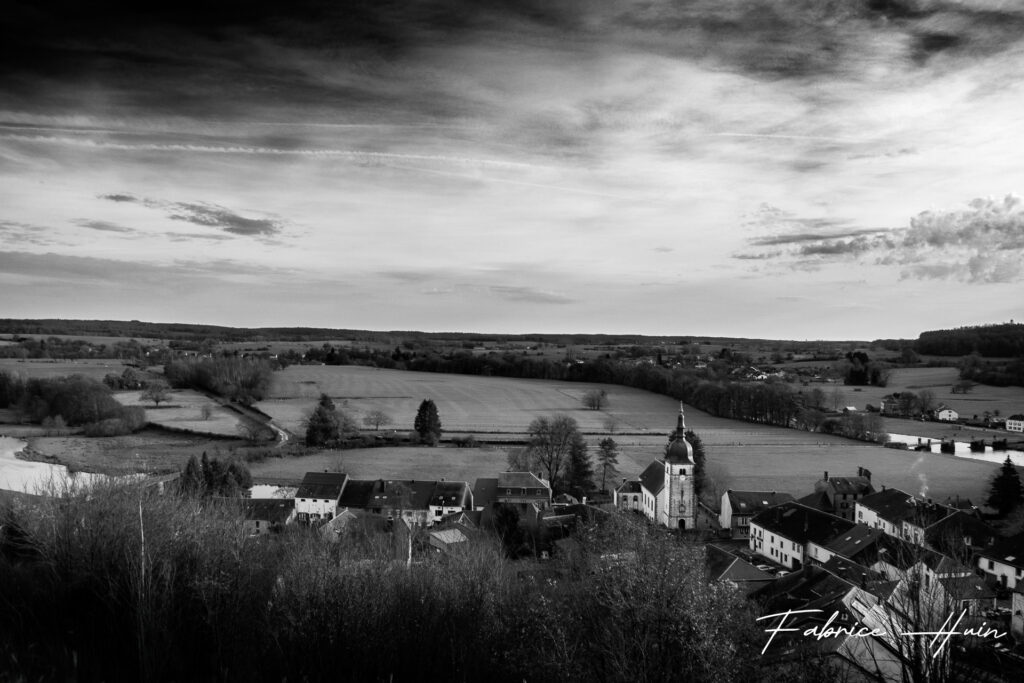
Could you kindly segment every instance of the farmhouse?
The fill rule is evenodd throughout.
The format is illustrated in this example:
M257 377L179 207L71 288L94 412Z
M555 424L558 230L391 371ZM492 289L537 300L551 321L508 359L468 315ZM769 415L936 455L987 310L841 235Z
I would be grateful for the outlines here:
M639 480L629 480L623 479L623 482L613 490L613 503L616 508L622 510L627 510L639 512L641 509L641 502L642 490Z
M474 504L476 510L489 510L496 504L508 504L516 506L522 514L534 506L542 510L550 508L552 504L552 493L549 482L530 472L504 472L493 478L478 478L473 488Z
M338 502L348 480L348 475L343 473L315 472L306 472L295 497L295 511L300 522L310 522L333 519L338 509Z
M1024 414L1016 414L1006 417L1005 430L1019 433L1024 432Z
M1003 588L1016 589L1024 586L1024 533L999 540L991 547L977 551L977 567L979 571L992 578Z
M731 489L722 494L719 522L721 528L729 530L731 538L749 538L749 524L751 517L773 506L795 500L791 494L772 491L735 491Z
M955 410L945 406L940 406L935 413L936 419L939 421L943 421L954 422L958 420L959 416Z
M639 477L640 499L640 509L649 520L669 528L696 529L697 504L693 481L693 470L695 466L692 447L685 437L685 415L681 402L676 429L673 433L664 458L653 461Z
M293 520L296 515L294 499L243 499L245 526L246 530L252 535L260 535L278 531Z
M749 549L789 569L798 569L806 563L812 543L816 549L825 546L828 542L849 531L855 526L852 522L796 502L789 502L769 508L750 519Z
M858 474L854 477L829 477L829 472L825 470L823 478L815 483L815 492L798 500L801 504L850 520L854 520L854 508L856 501L875 491L871 483L871 472L865 468L858 466Z

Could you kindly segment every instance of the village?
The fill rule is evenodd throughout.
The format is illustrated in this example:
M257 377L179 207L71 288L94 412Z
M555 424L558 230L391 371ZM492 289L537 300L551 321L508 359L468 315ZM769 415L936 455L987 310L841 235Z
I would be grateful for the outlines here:
M293 525L315 528L323 542L336 543L346 535L373 533L392 536L396 561L415 563L424 553L457 556L479 540L497 533L512 557L521 558L521 574L562 579L579 548L575 533L617 515L638 517L695 547L703 548L708 579L735 587L767 615L795 615L785 625L785 637L773 632L765 656L785 661L813 654L892 681L920 655L899 633L930 631L953 617L962 636L953 646L983 653L995 668L1024 664L1017 648L1024 639L1024 532L1001 537L980 503L956 496L938 501L885 485L863 467L840 473L824 471L812 491L725 490L716 507L700 500L695 489L697 463L687 433L682 404L663 457L652 461L637 479L623 479L607 497L580 498L554 493L550 481L535 472L507 471L474 481L357 480L342 472L307 472L297 489L258 485L244 502L247 529L255 536L273 534ZM828 638L800 637L836 625Z

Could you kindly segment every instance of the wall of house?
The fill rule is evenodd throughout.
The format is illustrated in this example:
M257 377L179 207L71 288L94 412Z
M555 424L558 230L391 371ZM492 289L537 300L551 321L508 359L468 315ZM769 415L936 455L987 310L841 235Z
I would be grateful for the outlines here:
M837 554L824 547L812 542L807 542L806 555L809 561L813 560L823 564Z
M984 557L978 557L978 569L995 579L1001 585L1013 590L1024 577L1024 570L1020 569L1008 564L999 561Z
M756 524L752 523L750 529L749 547L754 552L789 569L794 569L799 562L802 567L805 559L803 546L792 540L776 534L763 528Z
M298 515L315 516L314 519L324 518L331 519L336 514L337 504L337 500L333 499L299 498L295 498L295 510Z
M427 525L431 526L434 522L438 521L449 514L457 513L466 509L460 506L437 506L431 505L428 510L426 520L427 518Z
M731 502L730 503L728 492L722 494L720 507L719 522L722 529L731 529L733 525Z

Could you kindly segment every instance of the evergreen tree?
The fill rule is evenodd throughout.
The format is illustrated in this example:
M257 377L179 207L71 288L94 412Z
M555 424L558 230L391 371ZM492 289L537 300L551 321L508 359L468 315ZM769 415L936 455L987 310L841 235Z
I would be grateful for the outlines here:
M577 431L573 436L569 451L569 458L567 472L567 480L568 488L574 493L579 494L594 489L593 476L593 466L588 451L588 446L583 436Z
M617 444L611 437L606 437L599 442L599 449L597 458L601 468L601 491L606 492L606 480L608 476L616 473L618 449Z
M1018 471L1008 455L998 473L993 477L987 502L989 506L998 510L1000 516L1006 516L1024 501L1024 493Z
M693 457L695 464L693 472L695 494L698 498L706 486L706 482L705 468L706 464L706 455L703 443L701 439L696 433L691 430L687 430L684 436L693 448Z
M328 446L337 442L340 435L340 421L333 402L327 394L322 394L318 404L307 419L305 440L307 446Z
M422 442L432 446L437 444L440 439L442 428L436 406L431 399L424 399L420 405L414 423L414 429L419 435Z
M203 487L203 475L198 460L193 454L186 464L179 479L179 491L184 495L196 495L201 494Z

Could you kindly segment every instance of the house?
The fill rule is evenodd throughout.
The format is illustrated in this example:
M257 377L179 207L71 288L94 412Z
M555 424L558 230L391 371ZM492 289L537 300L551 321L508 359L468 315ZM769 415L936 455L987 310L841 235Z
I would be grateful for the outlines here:
M945 406L940 406L935 412L935 416L938 421L954 422L958 420L959 416L955 410Z
M311 523L321 520L331 520L337 512L339 500L348 480L348 475L343 473L317 472L306 472L294 498L296 515L299 521L305 523Z
M244 512L245 528L252 535L261 535L280 530L296 518L295 499L242 499Z
M729 530L731 538L749 538L749 522L751 517L773 506L795 500L791 494L772 491L739 491L731 489L722 494L719 522L722 529Z
M1024 586L1024 532L1016 535L998 540L992 546L977 551L977 567L980 572L991 578L1002 588L1017 589Z
M709 578L714 581L729 582L735 585L748 594L758 589L767 583L774 580L774 576L761 570L743 558L731 552L727 549L710 543L705 548L706 552L705 557Z
M620 510L628 510L638 512L641 510L641 500L642 492L639 480L629 480L623 479L622 483L613 490L613 503L616 508Z
M865 468L858 466L858 475L853 477L829 477L829 472L825 470L823 478L815 483L815 492L796 501L810 507L850 520L854 520L854 509L856 501L875 491L871 483L871 472Z
M359 516L354 513L346 507L336 514L334 518L320 526L318 531L323 539L332 542L339 542L342 536L350 532L358 526Z
M864 550L874 544L883 534L881 530L869 527L863 524L855 524L851 529L823 542L809 542L808 547L808 556L820 564L825 564L834 559L841 559L850 561Z
M896 488L883 488L883 490L866 495L855 502L855 521L862 523L872 528L876 528L891 536L900 537L902 532L902 521L913 514L916 506L916 499L913 495Z
M697 503L694 485L694 472L693 447L685 438L685 418L683 404L681 403L675 431L671 434L665 457L651 462L641 474L636 484L629 483L628 489L640 488L639 509L651 522L673 529L696 529ZM620 488L626 487L625 482Z
M824 560L809 554L812 547L816 549L825 546L828 542L853 528L854 523L837 516L794 502L788 502L770 508L754 516L750 521L749 546L750 550L789 569L798 569L810 559Z
M1015 414L1006 418L1005 426L1006 430L1019 433L1024 432L1024 414Z
M502 472L495 478L478 478L473 488L473 500L475 509L488 511L496 504L509 504L517 507L521 515L526 514L531 506L535 505L541 509L549 509L552 504L552 492L549 482L530 472Z

